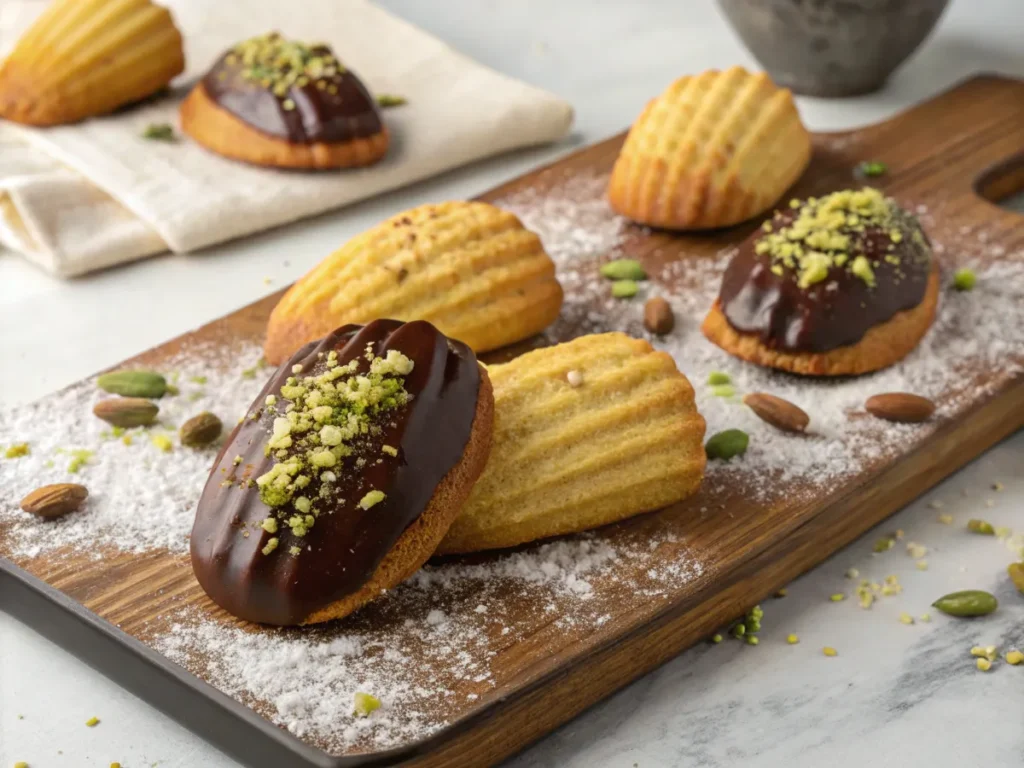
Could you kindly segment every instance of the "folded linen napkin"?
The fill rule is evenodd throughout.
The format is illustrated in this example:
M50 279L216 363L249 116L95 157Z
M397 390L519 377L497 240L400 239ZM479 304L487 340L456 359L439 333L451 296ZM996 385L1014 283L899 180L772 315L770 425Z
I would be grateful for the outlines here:
M336 208L509 149L552 141L566 134L572 120L572 107L555 96L484 67L409 24L364 0L305 0L298 6L279 0L238 0L229 4L196 0L161 0L171 8L185 39L187 68L169 97L110 116L50 129L32 129L0 121L0 242L56 275L66 278L165 251L187 252ZM274 30L296 39L326 41L372 92L405 96L408 105L383 112L393 139L386 159L366 169L305 173L256 168L217 157L183 136L173 143L145 140L139 135L149 123L177 123L177 107L189 88L229 46L243 39ZM12 48L19 34L46 5L39 0L4 0L0 9L0 52Z

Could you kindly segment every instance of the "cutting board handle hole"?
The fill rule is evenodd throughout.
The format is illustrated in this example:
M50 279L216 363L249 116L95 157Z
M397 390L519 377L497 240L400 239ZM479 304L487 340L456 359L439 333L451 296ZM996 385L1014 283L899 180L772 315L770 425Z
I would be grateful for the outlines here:
M983 172L975 181L974 188L979 196L1007 210L1018 213L1024 213L1024 152L1003 161Z

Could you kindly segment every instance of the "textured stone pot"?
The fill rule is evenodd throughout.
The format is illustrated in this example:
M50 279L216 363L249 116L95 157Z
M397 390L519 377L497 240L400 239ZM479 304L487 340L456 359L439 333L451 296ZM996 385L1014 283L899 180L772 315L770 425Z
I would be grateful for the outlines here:
M932 30L948 4L948 0L718 0L723 12L743 41L776 83L801 94L831 97L859 95L877 90L897 67L918 48Z

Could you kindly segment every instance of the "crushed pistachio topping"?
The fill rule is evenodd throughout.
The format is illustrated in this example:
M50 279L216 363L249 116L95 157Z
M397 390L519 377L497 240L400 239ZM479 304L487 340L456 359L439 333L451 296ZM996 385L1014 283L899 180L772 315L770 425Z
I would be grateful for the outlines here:
M92 717L86 721L85 724L88 727L95 727L101 721L96 717Z
M923 246L924 240L914 219L875 189L837 191L824 197L790 201L790 207L795 213L778 214L762 226L762 234L754 244L755 254L770 256L770 270L781 277L788 270L795 274L798 286L805 290L828 279L835 269L844 269L870 287L876 286L876 269L884 261L896 268L895 279L902 279L899 256L891 252L871 259L865 251L877 251L878 247L873 241L879 231L888 239L890 252L905 238L908 229L916 245Z
M709 375L707 381L708 385L713 386L717 386L729 384L731 383L731 378L728 373L717 371L712 371Z
M979 671L989 671L992 666L992 662L985 658L977 658L976 665Z
M303 88L310 85L330 93L337 93L337 80L345 72L345 68L330 52L325 45L310 45L295 41L286 40L277 33L269 33L240 42L224 57L227 66L238 67L243 80L271 91L274 95L283 100L282 105L286 110L295 109L295 102L285 97L292 87Z
M1024 662L1024 653L1018 650L1013 650L1006 653L1005 659L1008 664L1016 666Z
M838 655L837 650L833 647L827 646L823 648L823 655L830 657L834 657Z
M364 495L358 504L362 509L367 510L371 508L385 499L385 494L378 490L372 490Z
M372 444L382 432L383 422L392 420L387 415L409 402L410 396L404 387L405 378L413 369L413 361L397 350L391 349L383 356L376 355L370 343L362 356L342 365L336 351L328 352L311 371L296 364L280 390L280 396L269 396L258 413L272 417L263 453L274 461L269 470L255 479L261 501L271 508L271 514L259 525L273 535L286 526L293 537L302 538L313 528L319 515L330 511L345 501L338 496L338 479L346 474L346 464L357 473L377 451ZM385 499L385 492L367 487L357 505L367 511ZM379 452L397 458L398 448L383 444ZM277 538L267 541L264 553L269 555L277 546ZM296 545L291 545L289 552L298 554Z

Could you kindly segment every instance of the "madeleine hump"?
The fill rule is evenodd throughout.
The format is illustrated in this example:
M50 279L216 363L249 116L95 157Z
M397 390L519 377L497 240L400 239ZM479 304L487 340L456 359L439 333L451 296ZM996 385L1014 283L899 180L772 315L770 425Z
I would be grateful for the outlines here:
M379 320L365 326L347 325L302 348L276 372L223 446L198 504L191 540L192 565L200 585L217 604L240 619L276 625L317 623L346 615L414 573L431 556L465 501L489 454L493 419L493 397L488 376L468 347L445 337L428 323Z

